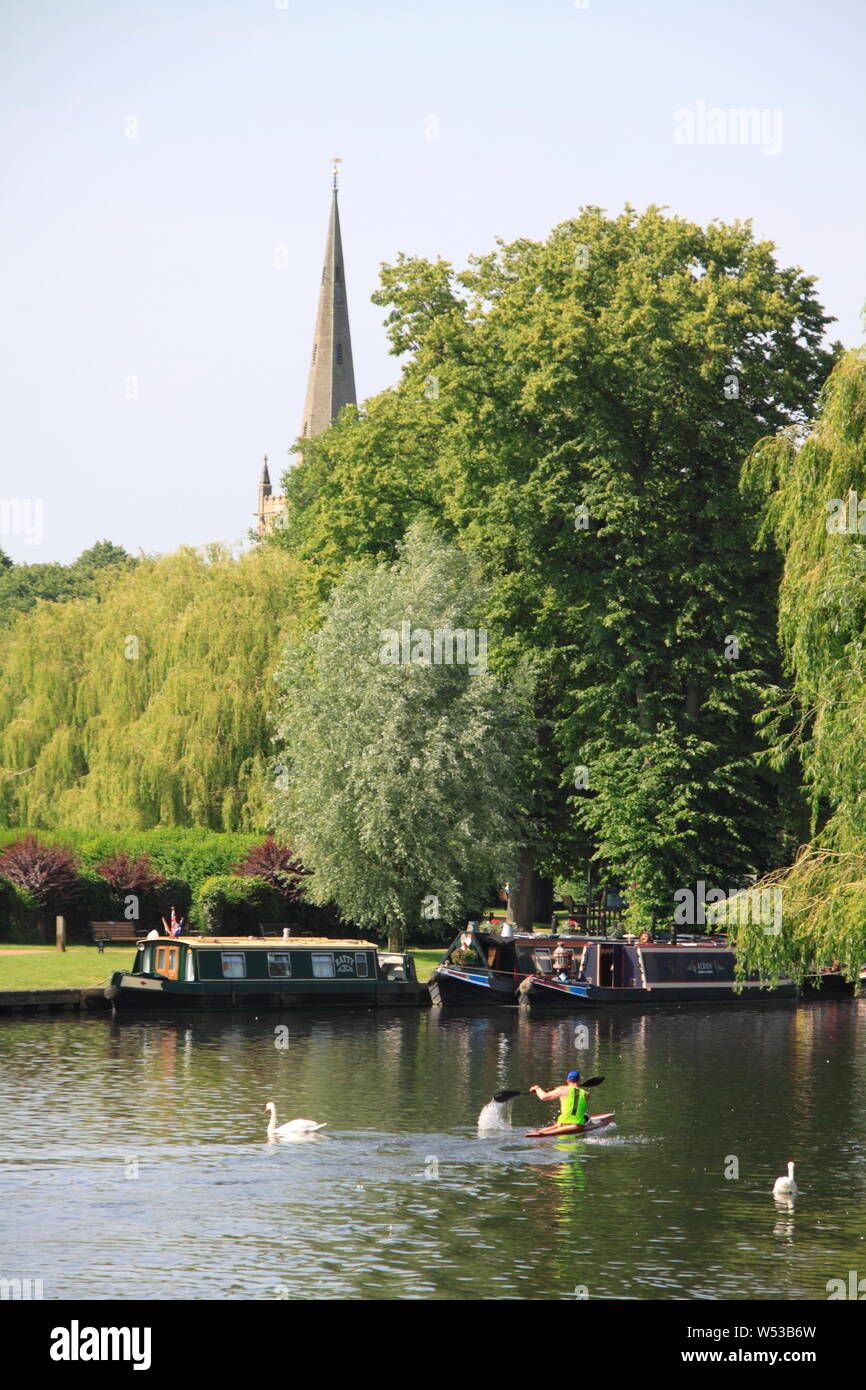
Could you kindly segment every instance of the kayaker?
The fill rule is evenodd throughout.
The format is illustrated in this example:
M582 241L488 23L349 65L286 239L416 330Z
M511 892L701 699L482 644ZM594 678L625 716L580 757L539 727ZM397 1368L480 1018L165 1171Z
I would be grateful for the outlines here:
M560 1100L560 1113L555 1123L562 1125L582 1125L587 1119L587 1092L580 1087L580 1072L572 1071L567 1074L566 1083L546 1092L539 1085L533 1085L529 1088L540 1101Z

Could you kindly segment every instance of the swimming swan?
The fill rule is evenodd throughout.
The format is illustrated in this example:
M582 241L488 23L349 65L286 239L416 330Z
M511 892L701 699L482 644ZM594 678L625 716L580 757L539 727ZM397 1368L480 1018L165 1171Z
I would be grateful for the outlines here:
M295 1119L279 1127L276 1126L276 1108L274 1102L268 1102L265 1107L270 1116L267 1133L269 1139L278 1136L286 1136L315 1131L325 1126L327 1122L320 1123L310 1120L301 1118Z
M774 1184L773 1193L774 1197L783 1197L796 1196L798 1192L797 1186L794 1180L794 1161L788 1162L788 1177L779 1176Z

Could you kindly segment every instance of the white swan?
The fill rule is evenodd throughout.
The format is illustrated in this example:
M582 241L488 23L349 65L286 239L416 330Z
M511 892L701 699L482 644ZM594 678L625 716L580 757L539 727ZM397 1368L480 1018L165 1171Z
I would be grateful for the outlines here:
M274 1102L268 1102L265 1108L270 1117L267 1131L269 1139L278 1136L290 1136L315 1131L325 1126L327 1122L321 1123L306 1119L298 1118L288 1122L279 1127L276 1126L276 1108Z
M794 1162L789 1160L788 1167L788 1173L787 1177L780 1176L774 1184L773 1193L774 1197L792 1197L797 1195L798 1189L794 1179Z

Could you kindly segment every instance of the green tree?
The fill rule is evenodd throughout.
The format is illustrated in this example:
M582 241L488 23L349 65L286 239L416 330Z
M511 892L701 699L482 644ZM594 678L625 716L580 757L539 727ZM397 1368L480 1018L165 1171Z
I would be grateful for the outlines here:
M853 980L866 955L866 765L861 736L866 723L866 390L866 348L847 352L832 372L823 391L819 412L811 430L790 428L755 445L744 473L744 487L761 491L766 501L763 535L774 542L785 558L779 605L779 634L793 690L780 685L767 692L763 723L773 765L801 764L812 808L813 837L792 864L766 877L758 888L782 893L783 932L765 932L765 922L750 920L739 928L739 944L748 967L800 976L819 965L838 960Z
M135 565L136 561L124 550L108 541L101 541L82 553L69 566L56 563L32 564L13 564L8 556L0 554L0 627L13 621L17 613L31 611L39 601L63 602L96 594L111 576L109 572Z
M134 830L162 825L204 826L216 830L264 828L263 776L269 747L267 716L271 678L285 636L315 613L303 566L278 550L259 548L237 559L218 546L199 552L190 549L106 572L98 597L37 605L0 634L0 815L5 824Z
M318 437L297 442L303 449L303 465L291 468L284 477L286 506L270 543L285 549L312 566L323 598L349 562L362 558L393 558L410 523L420 515L442 517L436 466L441 434L434 401L403 391L387 391L367 403L362 411L347 406L333 426Z
M314 903L335 902L344 918L366 928L386 928L391 948L401 950L406 931L425 915L452 921L514 872L518 845L527 835L521 776L531 731L525 712L525 676L507 685L484 669L479 622L483 627L486 596L472 576L467 558L420 521L411 526L393 564L351 566L331 593L320 630L292 643L278 672L277 758L273 821L312 870L308 893ZM472 629L474 645L465 649L472 662L438 662L433 633ZM406 630L412 647L394 648L392 633L400 643Z
M107 540L101 540L80 554L69 568L91 576L99 570L119 565L125 566L135 562L129 554L121 547L115 545Z
M472 555L490 585L489 621L501 635L493 661L497 671L528 657L537 675L530 813L539 838L523 855L525 873L573 870L588 853L633 889L636 915L667 911L675 888L701 877L728 882L777 862L789 789L754 761L759 687L775 675L775 557L753 551L758 503L738 489L742 458L762 434L807 418L833 356L820 347L827 321L816 300L813 278L777 265L770 243L756 241L748 224L698 226L655 209L612 218L591 207L540 242L502 244L458 275L447 263L404 258L384 270L376 301L386 307L393 352L406 357L400 386L320 438L288 481L298 512L280 544L321 544L328 554L328 580L356 556L391 554L402 524L425 513ZM387 433L365 447L368 422L379 415L404 422L397 448L390 452ZM377 505L374 466L385 456L388 468L387 499ZM419 449L412 446L412 422L428 419Z

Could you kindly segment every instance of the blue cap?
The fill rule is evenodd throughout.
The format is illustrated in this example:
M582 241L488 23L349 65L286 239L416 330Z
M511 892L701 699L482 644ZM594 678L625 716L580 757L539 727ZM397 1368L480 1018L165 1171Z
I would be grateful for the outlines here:
M574 1081L580 1079L580 1075L579 1071L570 1071L567 1076L567 1081Z

